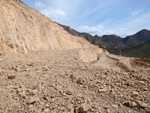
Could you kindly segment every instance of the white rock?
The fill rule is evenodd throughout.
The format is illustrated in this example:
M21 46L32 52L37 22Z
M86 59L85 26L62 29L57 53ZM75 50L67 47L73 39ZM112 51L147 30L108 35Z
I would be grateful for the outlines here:
M136 91L133 91L133 95L137 96L138 95L140 94Z
M26 97L26 94L24 90L23 92L19 92L19 96L24 97Z
M106 89L102 89L102 88L98 90L99 93L103 93L106 92Z

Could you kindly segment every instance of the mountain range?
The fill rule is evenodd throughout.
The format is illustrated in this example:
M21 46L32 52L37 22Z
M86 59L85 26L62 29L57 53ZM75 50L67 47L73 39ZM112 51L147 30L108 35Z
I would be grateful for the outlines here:
M150 31L146 29L144 29L140 31L133 35L127 36L124 38L121 37L116 35L105 35L101 36L101 37L97 35L93 36L88 33L81 33L69 27L70 26L61 25L64 29L64 30L68 31L71 35L83 37L91 43L97 45L101 48L103 48L107 49L110 53L123 55L133 57L143 57L150 58L150 49L148 47L150 44Z

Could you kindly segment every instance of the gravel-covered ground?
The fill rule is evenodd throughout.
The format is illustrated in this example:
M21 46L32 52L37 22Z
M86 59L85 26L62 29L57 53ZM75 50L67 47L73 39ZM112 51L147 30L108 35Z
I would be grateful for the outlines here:
M50 50L48 51L32 52L28 54L9 54L4 56L0 56L0 113L150 113L150 69L145 67L130 67L130 69L124 68L119 65L119 61L112 58L105 55L99 56L99 60L91 63L85 63L81 61L76 50L60 51L54 51Z

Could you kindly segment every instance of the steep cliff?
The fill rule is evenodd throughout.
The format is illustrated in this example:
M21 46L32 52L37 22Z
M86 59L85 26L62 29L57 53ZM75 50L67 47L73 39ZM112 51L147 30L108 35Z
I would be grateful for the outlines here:
M83 49L88 48L96 48L94 51L97 50L95 51L103 52L103 50L96 47L92 45L87 41L84 39L80 37L74 36L71 35L67 32L59 25L37 11L27 6L19 0L0 0L0 54L4 54L10 52L21 52L26 53L33 50L37 50L44 49L44 50L51 49L76 49L81 48ZM93 54L93 50L94 49L90 49L92 50L91 56Z

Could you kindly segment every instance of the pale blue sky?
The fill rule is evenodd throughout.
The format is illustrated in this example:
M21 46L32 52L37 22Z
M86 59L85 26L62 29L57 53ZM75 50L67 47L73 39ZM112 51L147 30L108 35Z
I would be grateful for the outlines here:
M106 34L115 34L124 37L124 36L133 34L143 29L149 29L150 31L150 0L22 0L24 3L33 8L39 11L53 20L61 24L67 25L73 28L78 31L83 32L87 32L93 35L101 35L99 36Z

